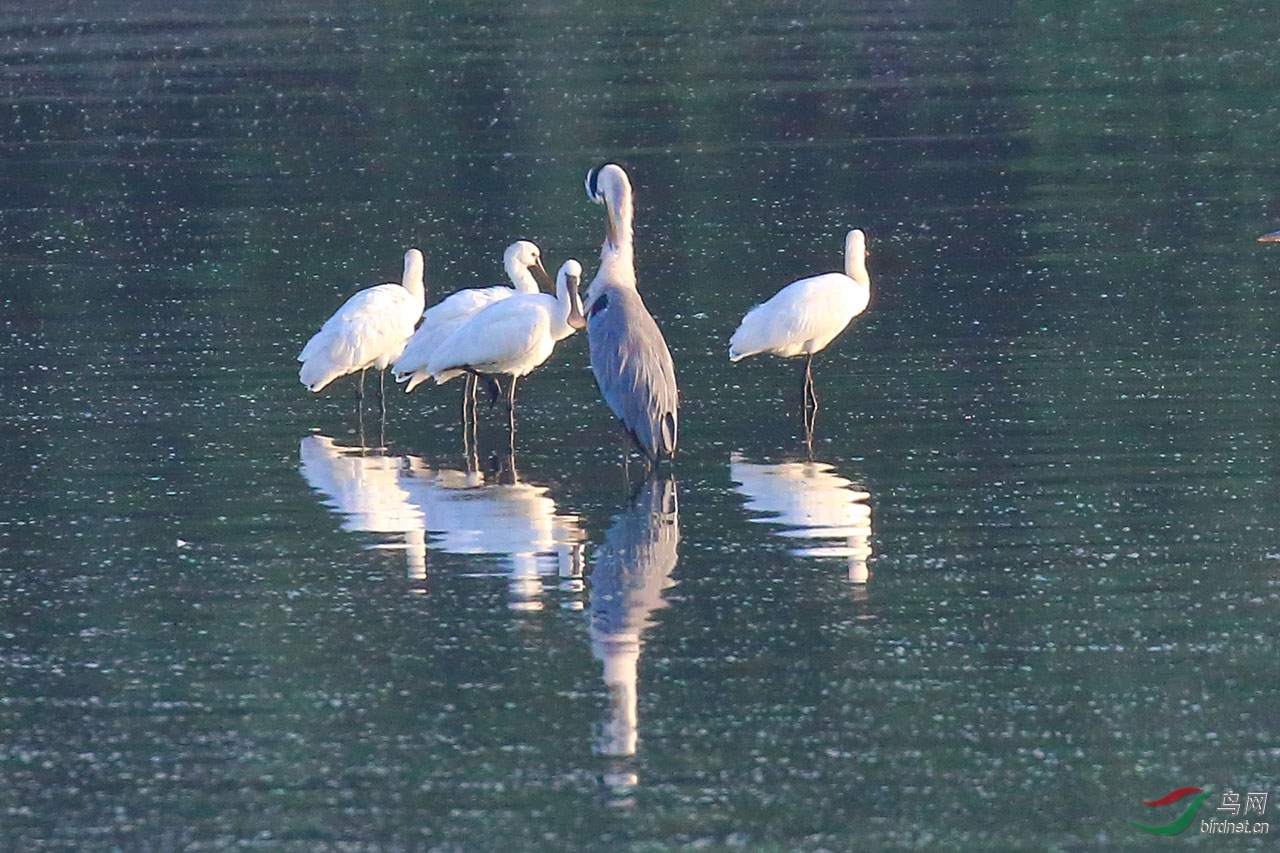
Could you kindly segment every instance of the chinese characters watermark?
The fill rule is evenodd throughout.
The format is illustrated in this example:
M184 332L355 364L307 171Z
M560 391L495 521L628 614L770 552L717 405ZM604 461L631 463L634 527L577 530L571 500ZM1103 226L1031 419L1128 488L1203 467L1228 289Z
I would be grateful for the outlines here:
M1244 795L1243 805L1240 793L1228 789L1222 793L1220 805L1216 808L1216 812L1226 812L1239 820L1200 820L1200 830L1201 834L1269 834L1270 824L1259 820L1250 820L1250 815L1261 817L1266 813L1268 793L1248 791Z

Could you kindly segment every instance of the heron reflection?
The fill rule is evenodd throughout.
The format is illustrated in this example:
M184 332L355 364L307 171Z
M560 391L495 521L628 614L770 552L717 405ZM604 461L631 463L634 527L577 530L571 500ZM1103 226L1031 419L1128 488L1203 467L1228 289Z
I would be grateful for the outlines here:
M643 632L652 625L652 613L666 605L663 591L674 584L671 574L677 562L679 534L677 486L674 478L650 478L627 509L615 516L602 545L596 550L589 579L589 630L593 655L603 664L603 679L610 695L610 715L598 726L593 747L598 754L621 759L635 754L638 740L637 675ZM635 773L622 764L612 768L605 780L614 788L635 785Z
M403 547L406 552L408 578L415 580L425 579L427 562L425 536L426 525L422 509L410 499L410 493L400 485L402 468L422 462L413 457L388 455L359 446L342 446L328 436L313 434L302 438L300 445L300 471L309 486L324 496L323 503L343 518L341 530L401 534L403 538L401 545L386 543L374 547Z
M868 560L872 552L870 545L871 527L870 495L836 473L832 465L811 461L764 464L747 462L740 454L733 453L730 460L730 476L738 485L735 490L747 498L747 508L757 515L752 521L782 526L777 535L790 539L811 540L816 544L798 545L789 549L795 556L841 558L847 560L849 582L864 585L869 577Z
M553 583L571 589L582 575L582 544L586 538L576 515L560 514L546 487L520 482L513 456L508 455L495 473L486 474L478 470L433 469L415 461L398 470L398 484L424 516L433 549L446 553L496 558L494 569L476 573L487 577L498 573L508 578L510 595L509 606L516 610L542 610L542 594L547 584Z

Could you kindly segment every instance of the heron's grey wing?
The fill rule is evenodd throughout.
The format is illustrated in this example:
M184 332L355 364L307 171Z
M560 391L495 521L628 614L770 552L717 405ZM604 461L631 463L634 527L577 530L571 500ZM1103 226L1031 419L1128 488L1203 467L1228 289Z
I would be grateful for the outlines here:
M652 460L673 455L676 447L678 395L672 358L660 330L637 293L632 288L608 288L593 302L587 326L591 367L606 402Z

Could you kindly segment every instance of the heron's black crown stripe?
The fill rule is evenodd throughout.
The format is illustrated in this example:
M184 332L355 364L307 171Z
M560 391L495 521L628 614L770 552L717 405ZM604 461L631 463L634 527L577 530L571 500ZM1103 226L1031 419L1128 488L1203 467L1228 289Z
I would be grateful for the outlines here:
M589 171L588 182L590 192L593 198L598 197L600 193L598 186L598 177L601 171L608 166L612 165L622 170L620 165L611 161L607 161Z

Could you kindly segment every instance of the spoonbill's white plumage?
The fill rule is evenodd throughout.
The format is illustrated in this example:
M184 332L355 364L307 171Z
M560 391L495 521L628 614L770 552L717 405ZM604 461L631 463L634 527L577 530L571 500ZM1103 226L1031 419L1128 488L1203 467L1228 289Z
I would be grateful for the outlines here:
M870 279L866 264L866 237L860 229L853 229L846 235L844 273L830 272L792 282L768 300L749 311L730 339L729 357L732 363L758 353L770 353L784 357L805 356L805 407L817 408L811 373L813 355L822 350L847 327L851 320L867 308L870 296Z
M583 267L575 260L567 260L558 271L555 296L543 293L515 294L483 308L436 347L425 369L439 385L467 372L489 376L504 374L511 377L508 402L513 412L516 381L544 362L553 353L554 345L585 325L578 289Z
M299 373L300 380L311 392L318 392L335 379L350 373L359 372L362 395L364 370L373 366L381 373L400 355L413 332L424 305L424 260L421 251L413 247L405 253L402 283L386 283L359 291L331 316L308 342L296 359L302 363Z
M406 383L406 393L431 376L427 366L436 348L469 320L486 307L518 293L538 295L540 282L552 287L550 278L543 266L539 247L530 241L521 240L510 245L504 252L504 267L512 286L500 285L490 287L465 289L450 295L424 311L421 323L394 364L393 371L396 381Z
M585 182L589 199L606 207L606 232L601 251L601 265L588 289L586 300L587 329L591 367L604 399L651 464L674 455L677 443L678 397L673 360L662 333L638 293L634 263L632 186L624 170L616 164L606 163L589 171Z

